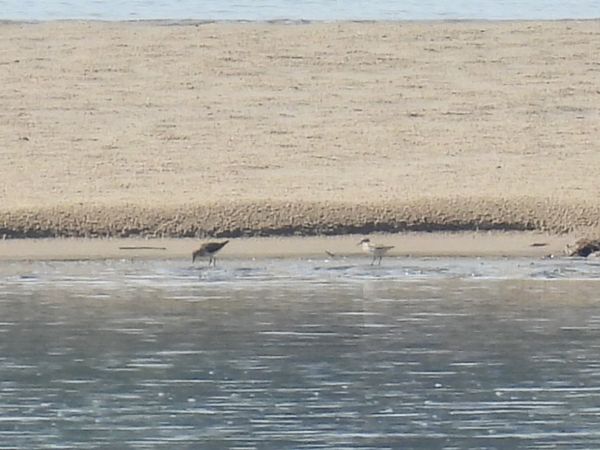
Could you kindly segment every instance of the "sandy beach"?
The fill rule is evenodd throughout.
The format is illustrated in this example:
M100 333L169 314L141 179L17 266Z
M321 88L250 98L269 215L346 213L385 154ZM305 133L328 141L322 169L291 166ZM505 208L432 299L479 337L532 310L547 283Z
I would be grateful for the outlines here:
M0 237L154 237L159 238L334 234L421 231L527 230L556 234L600 227L600 150L600 21L561 21L557 22L281 23L138 23L64 22L0 24L2 82L0 86ZM525 233L524 248L532 239Z

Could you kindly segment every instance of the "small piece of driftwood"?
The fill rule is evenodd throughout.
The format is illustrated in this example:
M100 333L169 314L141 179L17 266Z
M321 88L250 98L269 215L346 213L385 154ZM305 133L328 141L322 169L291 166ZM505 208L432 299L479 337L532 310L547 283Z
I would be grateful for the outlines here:
M548 243L544 242L535 242L529 245L532 247L543 247L548 245Z
M122 250L164 250L168 249L166 247L148 246L120 246L119 249Z

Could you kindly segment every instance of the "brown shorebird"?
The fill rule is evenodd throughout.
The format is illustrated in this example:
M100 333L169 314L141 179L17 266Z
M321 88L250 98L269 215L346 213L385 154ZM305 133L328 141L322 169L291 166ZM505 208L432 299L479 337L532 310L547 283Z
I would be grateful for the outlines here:
M566 245L566 251L569 256L578 256L587 257L591 255L595 255L596 253L600 252L600 239L590 239L582 238L577 241L574 245Z
M211 264L216 267L216 255L229 241L227 240L222 242L208 242L201 245L197 250L193 252L192 257L193 262L198 258L202 258L209 257L209 268Z
M372 244L369 238L364 238L358 243L362 248L365 253L374 255L371 264L372 266L378 259L378 265L380 264L383 257L386 253L394 247L390 246L376 245Z

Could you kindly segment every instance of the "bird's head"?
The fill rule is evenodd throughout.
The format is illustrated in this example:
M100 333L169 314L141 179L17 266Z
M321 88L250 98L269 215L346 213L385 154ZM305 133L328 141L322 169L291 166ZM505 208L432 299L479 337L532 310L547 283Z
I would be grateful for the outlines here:
M364 238L356 245L361 245L370 243L370 239L368 238Z
M193 252L192 257L192 262L195 262L195 259L200 255L201 251L202 250L197 250Z

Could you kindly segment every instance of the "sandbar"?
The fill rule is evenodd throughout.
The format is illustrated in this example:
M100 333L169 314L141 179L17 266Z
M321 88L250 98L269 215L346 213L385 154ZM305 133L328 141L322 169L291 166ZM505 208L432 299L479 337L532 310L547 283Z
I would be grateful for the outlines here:
M0 23L2 82L0 86L0 238L169 238L333 235L427 231L536 231L561 235L599 227L600 119L600 20L534 22L432 22L236 23L84 22Z

